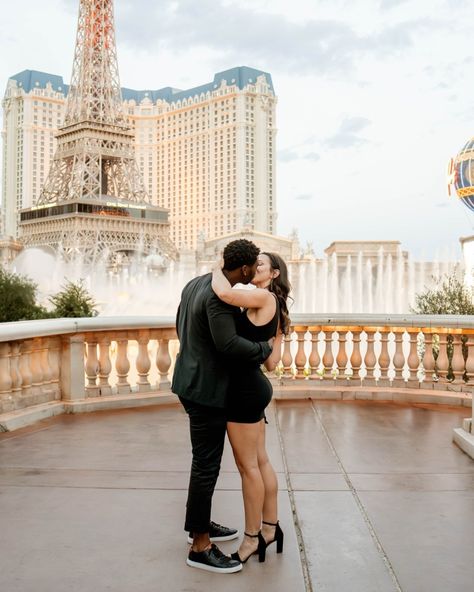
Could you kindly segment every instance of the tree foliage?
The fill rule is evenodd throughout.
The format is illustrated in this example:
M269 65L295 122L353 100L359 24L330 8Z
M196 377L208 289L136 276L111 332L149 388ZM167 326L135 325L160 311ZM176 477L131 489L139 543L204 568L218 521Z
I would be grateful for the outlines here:
M96 305L92 297L84 286L82 280L76 283L68 281L61 291L49 298L53 306L53 316L58 318L69 317L91 317L97 314L95 307Z
M474 315L473 291L459 280L455 270L452 274L447 274L441 278L435 278L435 286L415 296L415 306L410 309L414 314L442 314L465 315Z
M0 322L10 322L24 320L29 320L46 318L50 316L47 310L36 302L37 294L37 285L27 277L6 271L0 265Z

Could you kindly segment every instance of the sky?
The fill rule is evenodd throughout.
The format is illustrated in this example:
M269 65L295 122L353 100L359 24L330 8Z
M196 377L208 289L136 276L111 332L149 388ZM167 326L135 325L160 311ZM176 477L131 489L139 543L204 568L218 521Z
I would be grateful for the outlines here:
M277 135L277 185L278 235L287 236L296 228L303 248L310 242L318 257L333 240L399 240L415 259L443 259L461 256L459 238L474 234L474 215L455 197L447 195L446 166L474 133L474 90L469 86L474 69L474 45L472 41L474 2L463 0L263 0L115 0L116 33L121 85L133 89L157 89L167 86L186 89L212 81L214 73L244 64L271 73L278 100L276 117ZM62 75L68 84L71 73L79 0L22 0L3 9L0 29L0 83L26 68Z

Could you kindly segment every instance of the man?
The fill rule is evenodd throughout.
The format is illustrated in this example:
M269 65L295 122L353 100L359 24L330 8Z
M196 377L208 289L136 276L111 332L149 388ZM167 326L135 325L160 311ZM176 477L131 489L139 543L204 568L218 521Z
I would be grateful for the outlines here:
M268 342L255 343L237 336L235 328L235 315L239 314L239 309L226 304L218 299L211 288L212 274L208 273L190 281L183 290L177 316L177 329L180 347L173 375L172 391L178 395L189 417L192 448L192 462L186 509L185 529L193 539L187 562L190 566L218 573L233 573L242 570L242 564L221 552L214 542L235 539L239 532L211 522L211 503L220 468L226 430L225 408L229 377L226 365L244 360L254 361L261 363L270 355L272 348ZM241 239L229 243L224 250L224 273L232 285L249 283L255 275L259 250L251 241Z

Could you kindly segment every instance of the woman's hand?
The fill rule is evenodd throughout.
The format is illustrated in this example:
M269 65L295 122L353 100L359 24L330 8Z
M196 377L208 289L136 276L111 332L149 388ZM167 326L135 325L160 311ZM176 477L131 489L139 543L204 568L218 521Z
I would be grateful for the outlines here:
M268 371L273 371L281 360L282 348L283 339L283 335L279 330L276 335L273 339L273 343L270 343L271 340L269 340L269 344L273 347L272 351L270 355L264 363L265 366Z

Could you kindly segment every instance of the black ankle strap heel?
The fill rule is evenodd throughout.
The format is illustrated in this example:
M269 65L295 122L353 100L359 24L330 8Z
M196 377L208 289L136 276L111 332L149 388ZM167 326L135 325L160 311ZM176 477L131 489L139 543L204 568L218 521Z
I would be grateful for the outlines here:
M246 563L250 556L253 555L258 554L259 562L265 562L266 550L267 544L260 531L256 534L250 534L244 531L244 535L250 538L258 538L258 545L256 550L244 559L242 560L237 552L231 554L232 559L236 559L242 563Z
M275 526L275 534L273 539L266 544L266 547L276 541L276 553L283 553L283 546L284 534L280 526L278 520L276 523L272 523L264 521L261 523L271 526Z

